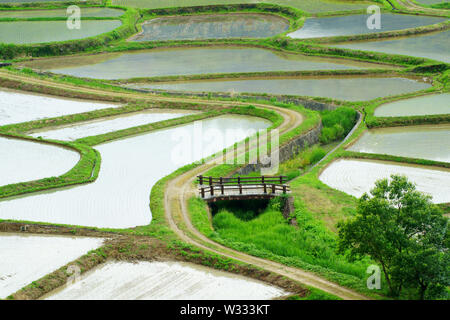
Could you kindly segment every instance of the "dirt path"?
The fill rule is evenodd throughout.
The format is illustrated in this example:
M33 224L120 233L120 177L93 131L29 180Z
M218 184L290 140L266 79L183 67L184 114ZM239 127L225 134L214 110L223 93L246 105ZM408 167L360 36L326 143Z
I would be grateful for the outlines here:
M407 10L416 12L420 11L425 13L441 15L448 15L449 13L448 11L444 10L437 9L424 7L417 5L411 1L409 0L398 0L399 3L404 6Z
M320 277L312 273L271 261L259 258L231 249L216 243L203 235L192 225L187 208L187 200L193 193L192 181L200 174L204 173L216 164L209 162L171 180L166 187L165 196L165 210L167 221L176 234L184 241L198 247L233 259L247 263L292 279L306 285L311 286L345 299L368 299L365 296ZM110 96L132 99L139 99L151 101L188 102L194 102L210 105L248 105L248 103L204 100L200 99L163 97L144 93L115 92L61 83L48 80L38 79L10 73L6 70L0 70L0 77L25 83L46 86L81 93L97 94L100 98ZM269 105L252 103L252 105L276 111L283 117L284 121L279 127L280 133L287 132L302 124L303 118L300 113L290 110Z
M203 174L215 165L207 163L181 175L170 181L166 187L165 194L165 209L166 217L170 226L182 240L201 248L240 261L251 264L264 269L284 276L309 286L317 288L346 300L366 300L368 298L358 293L329 281L310 272L288 266L272 261L263 259L234 250L219 244L209 239L201 233L192 225L187 207L187 201L191 196L195 195L192 182L196 179L197 175ZM285 109L280 110L275 107L266 107L279 111L285 120L280 127L280 132L286 132L293 128L291 123L299 124L300 118L291 112L287 113Z

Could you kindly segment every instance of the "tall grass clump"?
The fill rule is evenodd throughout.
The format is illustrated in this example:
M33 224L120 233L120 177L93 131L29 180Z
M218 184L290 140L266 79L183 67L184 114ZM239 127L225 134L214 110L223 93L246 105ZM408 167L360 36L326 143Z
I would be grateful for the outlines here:
M357 118L357 112L353 108L347 107L340 107L335 110L331 111L322 111L322 122L323 126L322 133L319 141L325 144L338 140L343 139L351 130L356 122Z
M213 218L213 226L217 236L215 240L233 248L258 256L286 262L293 265L307 269L317 269L312 266L318 266L324 269L344 275L354 279L364 279L368 259L351 263L346 260L344 256L336 253L337 243L336 235L327 229L321 221L315 219L297 198L295 202L296 210L293 215L297 220L299 226L295 227L289 224L288 220L284 219L279 209L273 205L269 205L265 211L249 220L241 218L242 210L235 211L231 208L222 208Z

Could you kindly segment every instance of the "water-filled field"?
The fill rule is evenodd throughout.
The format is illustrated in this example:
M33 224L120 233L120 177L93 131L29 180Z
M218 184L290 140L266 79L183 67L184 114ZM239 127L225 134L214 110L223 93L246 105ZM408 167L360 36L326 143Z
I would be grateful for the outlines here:
M441 32L415 36L391 40L387 40L366 42L348 43L340 45L334 45L332 46L343 48L380 52L391 54L397 54L420 57L427 58L450 63L450 30Z
M102 245L103 240L98 238L87 238L62 236L36 235L5 233L0 233L0 298L4 298L31 283L52 272L92 250Z
M376 129L367 131L360 137L358 141L351 146L348 150L366 153L384 154L407 157L432 160L444 162L450 162L450 125L424 125L422 126L414 126Z
M0 11L0 18L32 18L51 17L49 18L58 17L68 17L67 9L50 9L48 10L44 9L39 10L10 10ZM116 17L120 16L124 14L123 10L114 9L110 8L80 8L82 17Z
M101 109L121 107L120 105L95 102L91 101L61 98L56 98L53 96L39 95L37 94L5 89L0 89L0 126L42 119L87 112Z
M132 40L136 41L169 40L188 40L203 39L226 38L259 38L270 37L283 32L287 30L289 26L289 21L276 15L258 14L226 14L222 15L206 15L184 16L166 17L154 19L147 22L142 25L143 31Z
M74 76L101 79L113 79L181 75L220 73L247 72L280 71L329 69L355 69L375 65L332 59L324 59L295 54L288 54L259 48L237 47L211 47L207 48L185 48L149 50L124 53L99 55L50 60L42 60L42 65L38 62L32 64L36 67L46 69L56 73L65 74ZM58 67L53 67L53 62L57 63L61 61ZM66 60L67 65L63 66Z
M397 164L393 162L389 162L366 160L339 159L333 162L323 171L319 177L321 181L331 187L359 198L363 193L368 192L373 188L376 180L384 178L388 178L393 174L398 174L407 176L409 180L415 183L418 190L432 196L433 203L445 203L450 202L450 169L435 168L420 166L415 166L404 164Z
M412 116L440 114L450 114L450 93L443 93L441 94L436 94L423 96L391 102L386 104L384 104L375 109L374 115L378 117Z
M16 139L9 139L0 137L0 186L21 182L36 180L61 175L67 172L75 166L80 157L77 152L55 146Z
M354 15L331 17L311 18L306 20L302 28L287 35L292 38L300 39L320 37L326 37L365 34L378 32L382 32L412 28L438 23L447 20L444 18L399 14L383 13L381 16L381 22L380 29L369 29L367 26L367 20L370 15Z
M49 294L45 298L51 300L96 300L100 299L113 300L218 300L224 299L237 300L251 300L270 299L289 294L282 289L245 277L192 264L177 262L141 262L137 263L119 262L108 262L100 267L86 273L76 285L70 285Z
M380 97L411 92L429 88L429 84L404 78L338 78L304 79L287 78L285 79L277 79L237 80L223 81L225 80L209 81L175 82L169 83L139 84L129 85L133 88L196 92L220 92L243 93L266 93L280 95L292 95L325 97L342 100L355 101L360 101L371 100Z
M249 129L262 129L271 126L268 121L258 118L228 115L195 123L167 129L107 143L95 147L100 153L102 158L101 169L97 180L92 183L50 192L35 194L10 200L0 201L0 219L8 219L45 222L109 228L126 228L149 224L151 220L151 213L149 207L149 198L152 186L160 179L182 166L203 158L213 153L223 149L231 143L242 140L245 136L237 134L227 138L231 141L226 140L225 133L235 130L244 133ZM206 137L202 144L193 143L193 138L201 126ZM212 134L217 138L213 141L208 140Z
M179 110L170 112L171 111L151 110L153 111L142 112L134 114L117 116L107 120L103 119L99 120L90 121L80 124L73 125L49 131L41 132L36 132L30 135L36 137L42 137L46 139L66 140L73 141L85 137L98 135L120 130L156 122L175 118L194 113L192 112L184 112Z
M67 26L66 21L24 21L0 22L0 42L6 43L21 44L43 43L50 42L62 41L80 39L90 37L111 31L119 27L122 23L118 20L81 20L81 29L69 29Z
M294 7L305 11L314 13L316 12L339 11L362 10L367 8L367 3L361 3L325 0L113 0L112 3L118 5L124 5L142 8L148 8L152 9L157 8L178 7L211 5L224 4L258 3L269 3Z

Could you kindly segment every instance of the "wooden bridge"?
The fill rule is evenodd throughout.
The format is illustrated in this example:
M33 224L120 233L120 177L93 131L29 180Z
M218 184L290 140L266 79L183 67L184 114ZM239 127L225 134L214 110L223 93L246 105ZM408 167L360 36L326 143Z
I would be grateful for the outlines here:
M209 202L213 202L221 200L237 200L260 199L266 199L285 194L290 193L290 189L286 182L288 177L284 176L268 177L264 176L258 177L235 177L231 178L227 177L210 177L198 176L199 190L200 196L205 200Z

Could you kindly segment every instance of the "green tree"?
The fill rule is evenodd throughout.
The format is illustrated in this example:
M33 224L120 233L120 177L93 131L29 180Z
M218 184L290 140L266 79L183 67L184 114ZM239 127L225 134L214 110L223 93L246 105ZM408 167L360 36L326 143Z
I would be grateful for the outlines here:
M431 197L416 190L415 185L404 176L392 175L390 183L388 179L378 180L375 184L375 188L371 190L371 196L365 194L359 199L356 216L344 222L338 223L339 235L339 252L348 253L350 259L357 259L367 255L380 264L384 274L391 295L398 296L404 288L414 289L420 299L441 297L446 294L446 287L450 285L449 254L449 240L448 219L444 217L440 208L431 202Z

